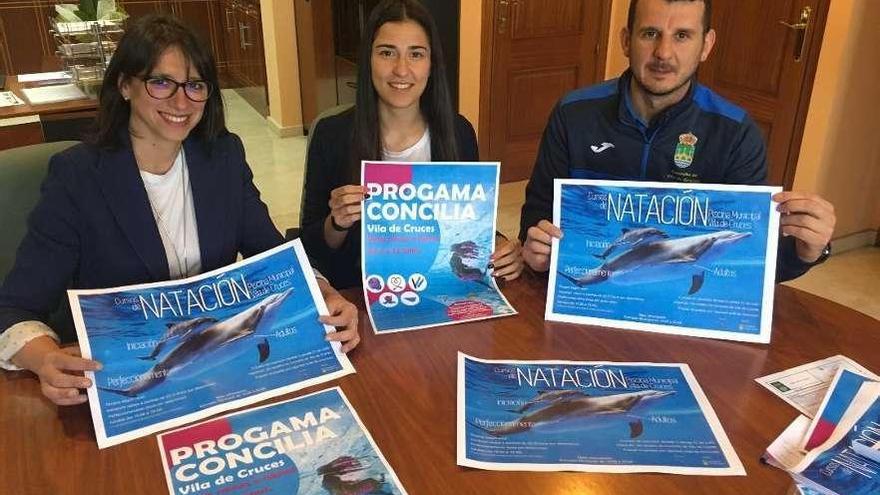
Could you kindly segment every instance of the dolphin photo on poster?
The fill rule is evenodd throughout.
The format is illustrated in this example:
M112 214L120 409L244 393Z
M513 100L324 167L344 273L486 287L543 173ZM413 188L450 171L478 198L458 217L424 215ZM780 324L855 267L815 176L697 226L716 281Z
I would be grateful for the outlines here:
M300 241L295 240L240 262L188 279L107 289L68 291L69 299L83 356L103 363L102 370L86 374L96 385L87 390L97 441L102 448L355 372L339 344L325 341L325 335L334 330L318 321L319 315L328 312Z
M253 495L294 495L405 495L406 491L341 389L335 387L294 399L238 412L158 435L157 439L170 495L196 494Z
M618 473L644 472L722 476L745 475L744 469L706 397L687 364L554 361L483 360L458 353L457 465L483 469L509 471L572 471Z
M762 343L770 342L779 222L779 214L771 197L782 188L767 186L748 186L565 179L554 181L554 222L563 232L562 238L553 240L546 312L547 320Z
M438 326L515 314L514 310L499 289L489 267L491 255L495 249L496 211L500 167L499 163L461 162L402 163L362 162L362 183L367 187L369 196L364 200L361 223L363 284L364 296L372 326L377 334Z

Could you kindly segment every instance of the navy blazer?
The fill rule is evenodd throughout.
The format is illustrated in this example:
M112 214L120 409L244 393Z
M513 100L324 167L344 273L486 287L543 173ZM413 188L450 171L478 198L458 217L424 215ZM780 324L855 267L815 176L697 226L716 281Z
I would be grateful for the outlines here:
M28 230L18 249L15 264L0 287L0 331L27 319L48 322L48 316L58 308L68 288L91 289L169 280L170 276L165 252L127 134L126 145L119 149L109 150L86 144L77 145L52 157L39 202L28 218ZM284 240L272 222L256 187L239 137L228 133L208 145L191 136L184 143L199 238L202 271L209 271L235 262L239 253L247 257L279 245ZM75 341L75 337L69 315L51 323L63 341Z

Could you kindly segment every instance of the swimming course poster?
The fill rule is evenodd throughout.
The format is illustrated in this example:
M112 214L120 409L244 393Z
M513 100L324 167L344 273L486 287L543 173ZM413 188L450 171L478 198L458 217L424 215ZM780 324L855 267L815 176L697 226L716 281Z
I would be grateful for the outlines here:
M335 387L295 399L239 412L161 434L157 438L170 495L192 494L265 495L369 494L402 495L406 493L395 473L380 451L341 389Z
M373 328L377 334L425 328L510 315L516 313L499 289L488 265L495 246L496 212L500 163L447 163L441 162L417 163L362 162L362 183L367 187L369 196L364 200L361 224L363 284L364 298Z
M745 475L744 469L706 397L687 364L551 361L512 361L484 360L458 353L457 462L462 466L499 471L571 471L617 473L658 473L723 476Z
M553 239L546 313L547 320L750 342L769 343L771 329L779 219L772 197L781 187L582 180L564 180L555 180L553 223L562 229L562 239Z
M336 378L355 371L338 344L325 341L326 334L335 330L318 322L319 315L328 314L315 277L299 239L237 263L187 279L98 290L80 290L68 292L82 355L103 363L102 370L85 374L96 384L87 390L98 446L103 448Z

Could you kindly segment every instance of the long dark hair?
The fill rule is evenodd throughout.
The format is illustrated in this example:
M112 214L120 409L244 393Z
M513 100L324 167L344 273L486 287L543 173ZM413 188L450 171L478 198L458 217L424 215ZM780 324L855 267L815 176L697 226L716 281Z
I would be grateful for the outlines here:
M431 71L424 91L420 99L420 109L430 131L431 141L431 158L435 161L453 161L458 159L458 149L454 127L455 114L452 107L445 66L438 30L431 15L418 0L384 0L373 9L365 26L358 53L358 71L352 165L353 169L359 170L361 160L381 160L382 152L378 107L378 95L373 85L371 64L373 43L379 29L388 22L414 21L422 27L427 35L430 49Z
M175 17L163 14L151 14L138 19L127 28L119 43L106 71L99 94L98 114L94 128L87 140L100 147L117 148L124 142L121 130L128 130L131 109L129 103L124 100L119 89L119 84L134 77L150 73L164 51L172 47L179 48L187 60L212 87L212 92L206 103L202 117L192 133L207 143L226 132L223 105L215 61L211 52L197 35Z

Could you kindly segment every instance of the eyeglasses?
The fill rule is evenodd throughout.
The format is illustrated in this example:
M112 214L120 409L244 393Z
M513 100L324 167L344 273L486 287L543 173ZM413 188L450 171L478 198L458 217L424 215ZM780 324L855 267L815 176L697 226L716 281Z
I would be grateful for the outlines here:
M178 89L182 87L187 98L195 102L203 102L207 100L212 93L212 86L209 82L201 80L196 80L180 82L174 80L166 77L141 77L144 83L147 93L154 98L159 99L168 99L174 96Z

